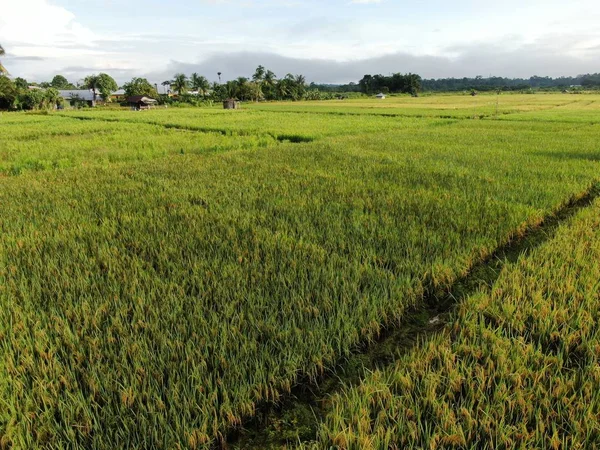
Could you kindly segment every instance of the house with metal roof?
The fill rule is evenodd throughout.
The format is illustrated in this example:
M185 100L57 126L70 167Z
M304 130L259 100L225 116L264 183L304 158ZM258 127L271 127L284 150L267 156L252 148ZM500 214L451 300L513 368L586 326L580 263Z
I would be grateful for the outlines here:
M75 89L73 90L59 90L59 94L65 101L69 103L73 106L78 102L86 102L90 106L95 106L97 101L101 99L99 91L94 92L94 90L90 89Z
M112 92L110 96L111 100L116 101L123 101L125 98L126 97L126 93L124 89L119 89L116 91Z

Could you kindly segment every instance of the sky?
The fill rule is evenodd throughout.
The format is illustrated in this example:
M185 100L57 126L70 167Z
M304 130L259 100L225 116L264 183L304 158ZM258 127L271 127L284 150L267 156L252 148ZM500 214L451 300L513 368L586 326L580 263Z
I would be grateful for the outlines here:
M48 81L56 74L63 74L73 83L92 73L107 72L121 84L135 76L143 76L157 83L171 79L176 72L198 72L213 81L217 80L217 72L222 72L223 81L241 76L251 76L257 65L262 64L280 76L302 73L311 81L322 83L356 82L365 74L404 72L418 73L425 78L490 76L527 77L534 76L569 76L600 71L600 2L596 0L507 0L496 2L480 0L431 0L415 1L393 0L12 0L0 0L0 42L7 54L1 60L12 76L20 76L31 81Z

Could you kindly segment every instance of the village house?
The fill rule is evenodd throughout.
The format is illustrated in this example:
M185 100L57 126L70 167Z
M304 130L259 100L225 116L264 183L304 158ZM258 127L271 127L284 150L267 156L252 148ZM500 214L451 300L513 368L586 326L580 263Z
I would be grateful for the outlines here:
M125 100L126 96L126 94L124 89L119 89L119 90L112 92L110 96L111 101L120 102Z
M88 89L75 89L71 90L59 90L59 95L68 103L73 107L78 102L85 102L89 106L94 107L98 101L101 101L100 93L97 90L94 96L94 90Z

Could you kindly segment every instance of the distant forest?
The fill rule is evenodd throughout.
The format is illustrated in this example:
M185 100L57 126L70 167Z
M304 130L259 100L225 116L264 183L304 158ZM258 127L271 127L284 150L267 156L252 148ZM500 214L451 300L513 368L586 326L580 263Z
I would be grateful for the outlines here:
M580 75L573 77L561 77L557 78L534 76L528 79L522 78L487 77L478 76L474 78L421 79L418 75L410 74L405 75L398 73L389 76L379 75L366 75L357 83L351 83L343 85L327 84L311 84L311 88L326 92L361 92L365 94L374 94L379 92L388 93L412 93L415 89L426 92L471 91L469 90L486 91L502 90L507 91L517 91L533 89L543 89L556 90L567 89L573 86L580 86L584 88L600 88L600 73ZM406 80L410 80L407 84Z

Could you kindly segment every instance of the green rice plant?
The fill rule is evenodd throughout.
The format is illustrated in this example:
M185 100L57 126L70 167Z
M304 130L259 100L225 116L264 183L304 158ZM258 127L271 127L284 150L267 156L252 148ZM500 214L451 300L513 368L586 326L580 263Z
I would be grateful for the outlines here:
M481 95L474 97L467 95L440 95L415 98L408 96L389 97L384 101L373 99L360 99L304 102L297 104L282 102L247 104L248 108L257 110L273 112L294 112L341 115L372 115L406 117L426 117L433 118L437 117L463 119L490 117L495 117L497 112L501 115L532 111L552 110L556 108L570 109L571 105L575 107L587 104L598 99L598 95L575 96L560 94L532 95L524 95L504 93L500 96L492 95Z
M600 200L560 228L556 236L529 255L506 267L490 292L481 292L468 298L460 307L453 322L446 331L421 344L390 369L373 373L360 384L333 398L331 410L319 433L320 442L314 447L347 449L430 448L495 448L586 449L600 446L600 333L597 326L600 316Z
M0 178L0 422L0 444L19 448L210 448L264 403L276 401L301 377L314 376L400 319L407 308L423 301L423 293L446 289L477 262L573 198L583 194L598 181L597 136L594 128L582 124L381 117L259 111L230 112L185 109L142 112L96 110L45 115L2 115L0 159L8 170ZM5 176L29 158L50 169L54 161L68 160L62 170L21 170L19 176ZM559 100L544 96L537 109ZM460 101L450 97L439 103L449 106Z
M325 116L303 113L282 112L277 114L247 109L235 111L196 109L186 108L181 110L154 110L141 113L133 111L71 111L60 114L65 117L78 118L84 120L105 120L119 122L150 123L167 127L209 132L218 132L229 135L269 135L281 141L307 142L324 137L360 133L382 132L392 129L402 129L408 126L414 126L415 121L400 121L392 117L373 117L369 115L355 116Z
M25 171L34 171L93 165L111 165L162 157L169 154L184 153L198 154L239 149L255 149L271 145L275 145L279 142L269 135L226 136L220 133L210 132L206 133L166 128L158 125L137 124L99 121L80 121L53 116L42 123L34 122L20 123L16 126L12 125L0 124L0 174L17 175Z

